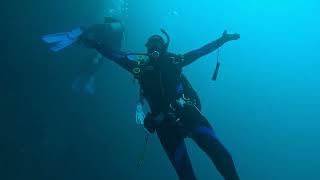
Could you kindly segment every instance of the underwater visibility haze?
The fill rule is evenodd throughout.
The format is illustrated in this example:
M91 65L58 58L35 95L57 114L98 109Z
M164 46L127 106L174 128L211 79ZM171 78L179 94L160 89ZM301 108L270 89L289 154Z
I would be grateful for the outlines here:
M0 130L0 180L88 180L124 179L133 180L194 179L194 174L199 180L218 179L269 180L320 180L320 150L320 2L315 0L245 0L241 1L187 0L99 0L95 1L53 0L38 1L28 0L21 2L3 2L2 47L1 76L2 86ZM173 60L171 65L158 63L157 59ZM189 155L194 173L187 164ZM162 125L173 123L180 129ZM174 88L175 95L165 94ZM186 151L182 142L183 137L190 137L185 139ZM175 100L166 105L166 98ZM119 51L138 54L124 54Z

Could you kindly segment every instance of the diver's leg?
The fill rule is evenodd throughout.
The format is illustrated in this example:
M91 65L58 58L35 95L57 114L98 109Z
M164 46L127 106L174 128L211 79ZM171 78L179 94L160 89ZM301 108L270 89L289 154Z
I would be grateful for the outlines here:
M161 143L165 150L171 162L174 167L177 174L180 180L196 180L194 173L184 141L184 137L177 132L178 128L175 126L166 126L168 127L164 127L157 130L157 133Z
M196 116L198 117L196 120L198 123L192 131L192 137L193 139L198 145L210 158L222 176L227 180L238 180L240 179L238 175L232 158L230 154L216 136L211 126L205 117L199 112Z

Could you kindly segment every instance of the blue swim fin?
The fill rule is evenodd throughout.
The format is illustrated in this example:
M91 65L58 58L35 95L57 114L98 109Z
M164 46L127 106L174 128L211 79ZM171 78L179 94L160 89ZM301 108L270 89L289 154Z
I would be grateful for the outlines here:
M78 73L77 77L73 83L72 86L73 91L79 93L94 94L96 89L95 86L95 78L94 76L95 74L100 68L102 66L104 62L103 60L104 58L101 54L97 54L95 58L91 60L84 64L84 65L80 72Z
M93 75L89 77L80 77L76 78L72 85L72 87L73 91L77 93L94 94L96 89L95 86L95 79Z
M75 42L76 41L78 40L76 39L64 38L66 39L61 40L61 41L54 45L50 48L51 51L56 52L61 50L69 46Z
M51 44L52 43L56 43L60 41L65 38L65 37L67 33L66 32L64 33L59 33L47 35L41 37L41 39L47 43Z
M88 81L87 81L85 85L84 92L90 94L94 94L96 90L95 81L95 80L94 76L91 76Z
M69 46L78 40L78 38L83 32L83 30L82 29L78 27L69 32L58 33L54 34L46 35L41 38L44 41L49 44L55 44L49 49L52 51L56 52L61 50Z

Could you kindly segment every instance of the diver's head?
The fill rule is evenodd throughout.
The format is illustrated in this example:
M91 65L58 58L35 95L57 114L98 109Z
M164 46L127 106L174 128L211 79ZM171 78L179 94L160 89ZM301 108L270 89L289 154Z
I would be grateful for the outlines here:
M157 35L154 35L150 37L145 45L147 48L148 53L151 58L156 59L157 59L162 56L166 54L167 49L166 48L166 44L164 40L161 36Z

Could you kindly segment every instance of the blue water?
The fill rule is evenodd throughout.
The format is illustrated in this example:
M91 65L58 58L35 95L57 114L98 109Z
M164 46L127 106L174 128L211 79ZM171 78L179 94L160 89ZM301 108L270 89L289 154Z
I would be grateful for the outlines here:
M123 13L127 25L125 49L132 51L145 51L144 44L150 35L160 34L160 28L165 28L173 38L169 50L176 53L184 53L199 47L219 37L225 31L241 33L241 39L227 44L220 49L221 66L217 82L211 81L215 65L216 53L211 53L183 70L197 91L202 101L203 113L213 125L218 136L232 154L241 179L248 180L318 180L320 164L320 56L319 52L320 34L320 2L313 0L268 0L255 1L251 0L235 1L189 0L163 1L128 0L128 10ZM138 85L132 82L132 76L111 62L107 62L97 75L97 91L95 95L78 95L71 92L72 80L78 68L88 59L95 57L95 52L75 45L59 53L51 53L39 38L43 35L71 29L76 26L98 23L113 9L118 12L123 1L94 1L54 0L40 1L31 0L22 2L11 2L4 5L3 46L3 59L1 77L4 81L1 105L3 112L0 129L0 179L6 180L37 179L45 180L124 179L134 179L171 180L178 179L156 136L153 137L148 147L144 166L140 169L136 167L137 158L143 147L144 139L144 131L134 123L135 103L138 96ZM209 159L191 140L187 140L190 155L198 179L222 179Z

